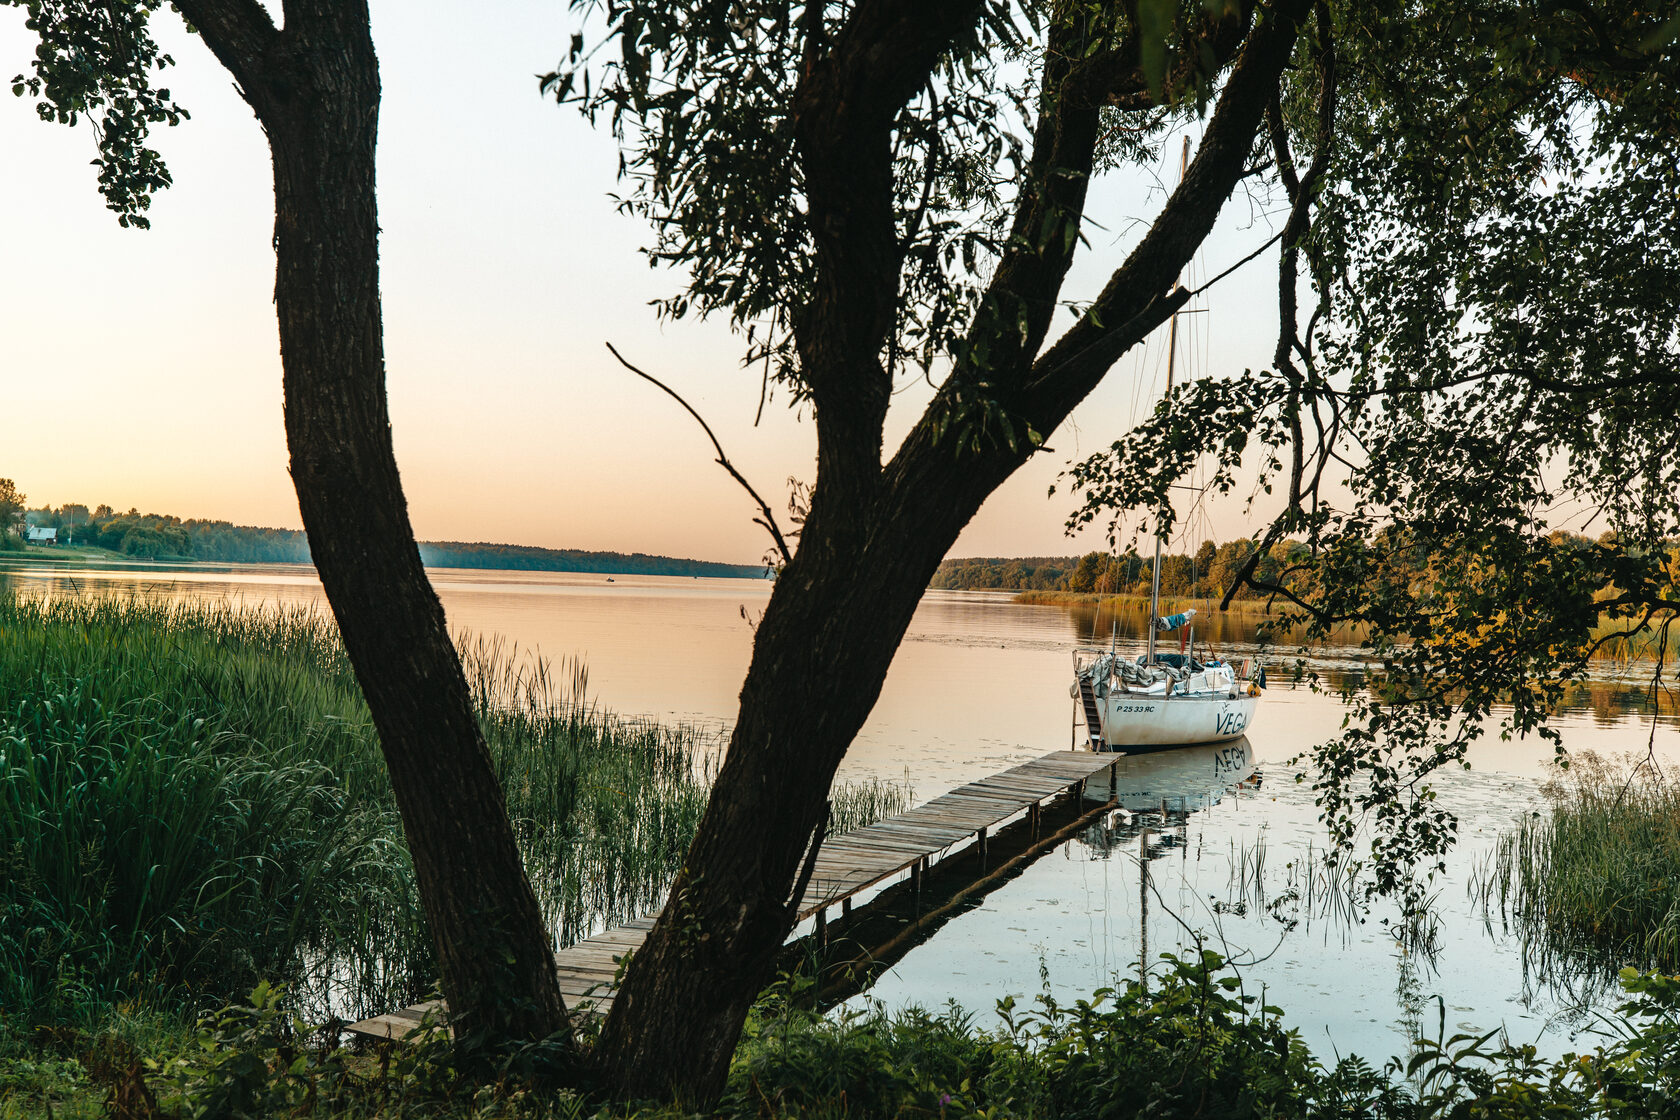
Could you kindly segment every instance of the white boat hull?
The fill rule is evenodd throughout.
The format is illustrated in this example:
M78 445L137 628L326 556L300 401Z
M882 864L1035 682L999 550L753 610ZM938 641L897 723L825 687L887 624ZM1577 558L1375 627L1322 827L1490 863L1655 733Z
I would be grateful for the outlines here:
M1183 696L1167 697L1128 692L1114 692L1098 701L1104 745L1109 749L1134 750L1228 742L1243 736L1252 722L1259 697L1254 695L1224 696Z

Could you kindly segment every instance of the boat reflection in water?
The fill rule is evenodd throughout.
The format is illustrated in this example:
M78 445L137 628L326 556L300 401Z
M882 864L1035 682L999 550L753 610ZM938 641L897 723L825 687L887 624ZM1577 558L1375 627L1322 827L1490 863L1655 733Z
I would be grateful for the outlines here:
M1155 828L1168 821L1180 822L1191 813L1210 807L1239 789L1257 788L1261 780L1252 745L1245 735L1232 741L1124 756L1118 760L1113 781L1108 770L1100 772L1086 782L1085 799L1100 803L1114 799L1118 808L1127 812L1115 816L1151 814Z
M1087 781L1085 797L1102 803L1114 799L1115 808L1081 831L1075 839L1099 858L1107 859L1123 850L1135 851L1139 867L1138 954L1136 974L1146 992L1150 984L1150 969L1156 963L1150 953L1149 918L1153 889L1150 864L1172 853L1187 854L1190 837L1189 816L1258 788L1262 780L1250 741L1245 735L1232 741L1122 757L1114 768Z

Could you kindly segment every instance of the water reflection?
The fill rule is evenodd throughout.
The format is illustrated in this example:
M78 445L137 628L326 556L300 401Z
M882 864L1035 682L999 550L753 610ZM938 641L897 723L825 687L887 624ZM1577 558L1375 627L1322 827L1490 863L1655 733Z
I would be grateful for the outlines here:
M1254 746L1246 735L1233 741L1126 755L1120 758L1111 772L1106 770L1087 782L1086 799L1099 802L1114 800L1126 819L1150 812L1158 825L1184 822L1191 813L1208 808L1242 786L1258 790L1260 782Z

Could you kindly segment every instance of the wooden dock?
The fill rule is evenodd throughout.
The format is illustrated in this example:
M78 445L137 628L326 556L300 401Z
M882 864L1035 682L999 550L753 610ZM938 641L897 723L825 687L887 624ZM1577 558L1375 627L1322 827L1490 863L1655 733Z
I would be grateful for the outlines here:
M1034 822L1044 802L1067 791L1081 796L1087 779L1116 765L1121 755L1086 751L1058 751L954 790L901 814L826 840L820 848L798 911L800 920L816 917L818 939L824 935L828 910L836 905L849 914L856 895L907 872L914 881L925 872L930 861L958 845L976 844L984 856L989 832L1024 811ZM604 1014L610 1008L621 959L643 943L656 918L650 915L588 938L556 954L561 990L573 1012ZM349 1025L347 1031L386 1040L401 1039L416 1030L428 1016L435 1022L446 1009L436 999Z

